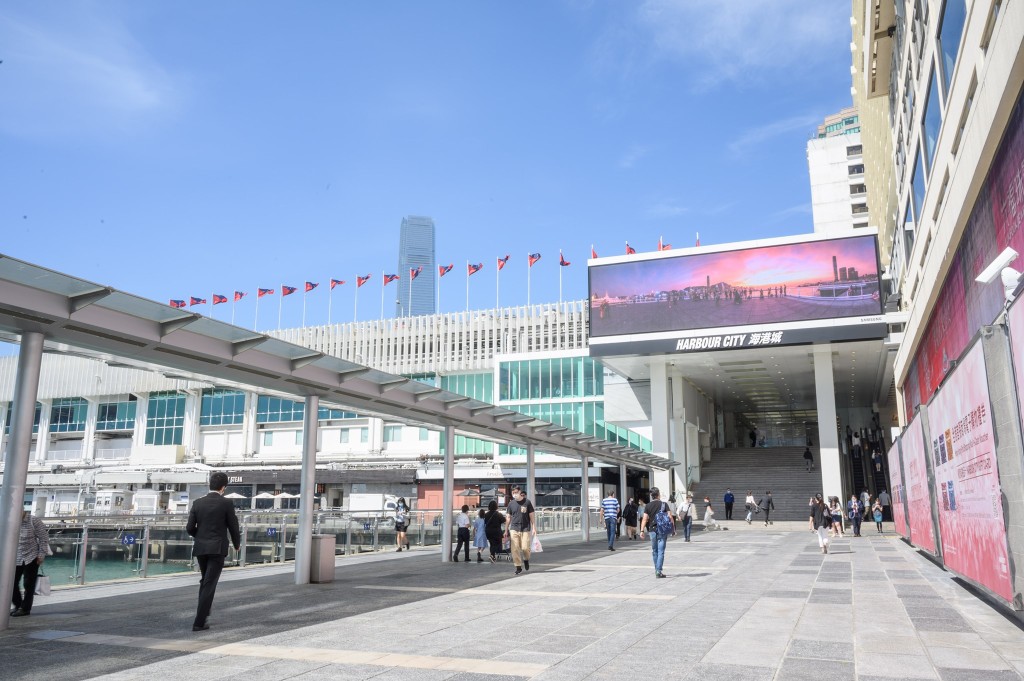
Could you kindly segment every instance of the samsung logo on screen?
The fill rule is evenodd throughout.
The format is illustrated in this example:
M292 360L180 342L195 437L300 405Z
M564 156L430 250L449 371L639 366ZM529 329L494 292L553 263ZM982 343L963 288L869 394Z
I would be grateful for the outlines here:
M784 332L777 331L760 333L705 336L679 339L676 345L676 351L689 351L710 350L724 348L738 348L783 344Z

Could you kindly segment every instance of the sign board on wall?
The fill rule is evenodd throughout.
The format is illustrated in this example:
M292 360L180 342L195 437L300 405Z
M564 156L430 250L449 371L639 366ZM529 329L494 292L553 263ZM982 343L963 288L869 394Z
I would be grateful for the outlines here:
M906 506L905 491L903 482L900 449L901 443L897 442L888 449L888 466L890 473L892 511L894 526L898 534L909 539L909 529L906 522L905 510Z
M910 540L913 545L932 554L936 553L935 533L932 517L925 445L922 424L922 420L919 415L908 426L901 439L903 459L906 477L904 484L906 502L908 506L910 528Z
M944 564L949 569L980 584L1007 601L1012 601L1012 583L1009 568L1006 530L1004 520L984 356L981 343L976 343L961 361L929 405L930 452L935 472L935 487Z
M590 267L590 338L739 327L815 321L827 326L836 319L877 317L882 314L876 238L873 234L837 239L822 239L667 257L642 258ZM738 338L723 339L724 347L749 347L749 336L740 342ZM764 339L759 332L757 344L786 342L785 337Z

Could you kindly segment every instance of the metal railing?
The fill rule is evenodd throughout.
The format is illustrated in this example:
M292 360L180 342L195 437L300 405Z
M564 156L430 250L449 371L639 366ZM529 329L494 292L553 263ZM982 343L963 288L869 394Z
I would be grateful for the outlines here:
M83 449L73 449L71 450L50 450L46 452L46 461L75 461L83 459Z
M90 516L43 518L48 527L53 555L46 560L45 569L55 585L115 580L194 571L198 569L192 554L192 539L185 531L187 515ZM230 549L225 565L240 567L257 564L281 563L294 560L299 515L294 511L244 511L239 512L241 543L238 551ZM398 549L393 512L333 511L314 514L314 535L335 535L337 555L354 555ZM443 516L440 508L409 512L406 537L409 546L428 547L441 545ZM581 511L577 508L537 509L535 519L539 533L581 531ZM592 529L600 526L599 508L590 508L589 524Z
M129 459L131 455L131 450L126 448L114 448L112 449L96 449L94 453L94 460L120 460Z

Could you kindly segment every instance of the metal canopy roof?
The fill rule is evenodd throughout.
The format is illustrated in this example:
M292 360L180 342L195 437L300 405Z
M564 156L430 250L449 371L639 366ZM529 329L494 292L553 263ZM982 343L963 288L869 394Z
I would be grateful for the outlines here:
M611 463L664 469L678 464L669 458L613 443L501 407L393 374L389 374L255 332L34 265L0 254L0 339L17 343L23 331L43 333L48 351L69 352L98 359L130 363L138 367L192 373L200 380L213 380L295 396L317 395L324 404L341 406L357 412L435 427L453 426L459 433L507 444L532 444L543 451L572 456L586 456Z

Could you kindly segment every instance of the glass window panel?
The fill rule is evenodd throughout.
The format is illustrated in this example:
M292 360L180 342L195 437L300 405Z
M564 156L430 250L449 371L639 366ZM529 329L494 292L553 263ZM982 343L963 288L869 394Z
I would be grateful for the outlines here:
M921 207L925 192L925 181L923 165L920 149L915 152L915 160L914 173L912 177L912 192L914 215L919 218L921 213Z
M298 446L302 445L304 440L303 431L299 430L295 431L294 444Z
M217 425L234 425L241 424L244 419L244 395L241 391L217 389L207 389L202 392L200 424L204 426Z
M427 428L420 427L419 430L419 441L427 441L429 437L429 432Z
M360 428L360 443L368 443L368 428Z
M145 444L162 445L182 445L182 438L186 400L185 395L177 393L152 393L149 397L146 426Z
M915 228L914 217L910 202L908 201L905 212L904 233L904 259L909 263L911 259L915 237Z
M273 431L263 431L263 446L273 446L273 435L274 435Z
M939 36L941 55L941 65L944 83L944 91L947 96L959 49L966 17L966 0L947 0L942 15Z
M925 142L927 168L930 174L937 144L937 139L942 123L942 117L941 106L938 95L938 88L936 74L932 71L928 93L925 105L925 113L922 131Z
M340 442L344 444L349 442L350 434L350 429L344 428L340 430Z

